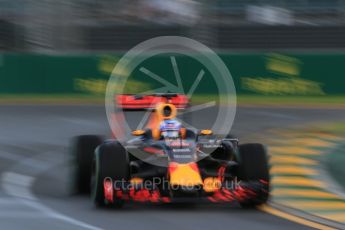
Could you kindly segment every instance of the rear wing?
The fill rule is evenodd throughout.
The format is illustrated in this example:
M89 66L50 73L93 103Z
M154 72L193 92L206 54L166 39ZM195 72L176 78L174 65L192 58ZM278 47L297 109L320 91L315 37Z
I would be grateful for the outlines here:
M128 110L136 110L155 109L157 104L162 103L170 103L174 105L177 109L183 109L187 107L189 103L188 97L186 95L174 93L158 93L154 94L148 94L144 95L136 94L126 94L116 95L115 98L115 102L117 106L117 108Z

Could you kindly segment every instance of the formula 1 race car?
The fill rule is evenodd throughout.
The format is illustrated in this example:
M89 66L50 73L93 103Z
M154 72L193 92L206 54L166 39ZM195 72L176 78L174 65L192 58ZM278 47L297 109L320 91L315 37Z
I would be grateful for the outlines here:
M94 135L82 135L74 138L72 150L76 160L76 185L78 192L90 192L94 203L98 206L122 207L125 202L133 201L142 202L183 202L187 200L197 200L218 203L235 203L248 207L252 207L265 203L269 196L269 169L266 148L261 144L239 144L238 139L228 135L224 137L215 134L210 130L195 130L183 127L179 122L175 120L177 112L176 106L172 100L184 95L162 95L153 95L150 99L159 101L151 113L149 121L144 129L132 131L133 138L121 143L115 138L107 139ZM183 99L183 105L187 106L187 102ZM135 108L140 108L138 103ZM123 96L120 103L124 101Z

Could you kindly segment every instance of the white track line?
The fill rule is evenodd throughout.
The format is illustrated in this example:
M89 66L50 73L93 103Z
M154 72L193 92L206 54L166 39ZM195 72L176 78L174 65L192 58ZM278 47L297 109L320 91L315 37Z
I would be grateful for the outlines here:
M32 199L36 199L35 198L31 193L30 188L34 180L34 178L29 176L19 174L10 172L6 172L2 174L1 181L3 186L2 186L6 193L18 198Z
M38 202L38 199L32 194L31 190L31 186L36 178L25 175L19 174L12 172L6 172L2 174L1 180L2 185L6 193L17 198L17 204L24 204L34 209L39 211L38 215L31 214L33 215L28 215L28 217L35 218L35 216L38 218L43 215L63 221L73 225L75 225L83 228L95 230L99 230L100 228L72 218L59 213L48 207ZM7 216L11 217L10 212ZM23 212L22 214L25 216Z
M101 228L91 225L86 223L67 216L59 213L50 208L43 205L41 203L35 202L28 200L22 200L22 202L29 206L42 212L51 217L68 223L73 225L81 227L86 229L95 230L100 230Z
M0 182L6 194L10 195L13 198L0 198L0 205L12 205L9 207L18 207L18 205L23 205L28 206L37 211L28 211L8 210L5 212L0 211L0 218L13 218L17 217L30 218L54 218L61 221L80 227L87 229L97 230L102 229L78 220L62 214L46 206L39 202L39 199L32 193L31 188L36 178L35 177L16 173L14 172L8 171L2 173ZM49 163L34 159L30 157L25 158L5 152L0 153L0 157L17 161L18 163L10 168L13 170L18 167L22 168L28 166L35 171L34 175L38 175L42 172L47 170L60 162Z

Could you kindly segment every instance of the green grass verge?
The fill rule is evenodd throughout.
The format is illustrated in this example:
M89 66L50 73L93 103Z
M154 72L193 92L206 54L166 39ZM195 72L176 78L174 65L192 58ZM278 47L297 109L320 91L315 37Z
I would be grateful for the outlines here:
M312 107L341 107L345 108L345 95L335 96L269 96L247 95L237 95L237 101L238 105L269 106L289 106ZM41 104L39 103L48 104L104 104L104 96L102 95L67 94L22 94L18 95L8 94L0 94L0 103L3 104ZM194 95L191 101L197 103L208 102L216 98L214 95Z
M336 149L329 154L327 158L326 167L330 174L338 183L339 184L345 189L345 166L344 168L345 162L345 143L340 145Z
M325 167L335 181L345 189L345 166L344 168L345 162L345 143L340 142L333 150L325 155L325 159L324 163ZM336 135L345 139L345 122L338 122L334 123L322 124L317 128L324 132L328 132Z

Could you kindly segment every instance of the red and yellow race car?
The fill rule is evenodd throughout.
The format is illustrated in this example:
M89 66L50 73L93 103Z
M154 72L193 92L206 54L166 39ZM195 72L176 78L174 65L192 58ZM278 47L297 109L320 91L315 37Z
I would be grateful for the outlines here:
M219 203L228 203L239 204L243 206L255 206L266 202L269 196L269 169L266 148L261 144L239 144L239 140L229 135L224 137L218 136L211 130L194 130L183 127L175 118L178 112L177 107L179 95L155 95L149 104L152 105L152 100L158 100L144 129L131 131L133 138L121 143L115 138L105 140L99 136L91 135L85 135L76 137L73 142L73 150L76 157L76 186L79 192L90 192L94 203L98 206L106 206L121 207L124 203L133 201L138 202L162 202L166 203L195 200ZM118 98L124 109L128 105L124 101L128 95ZM183 101L185 107L189 101ZM137 104L135 108L142 108ZM147 108L147 102L143 108Z

